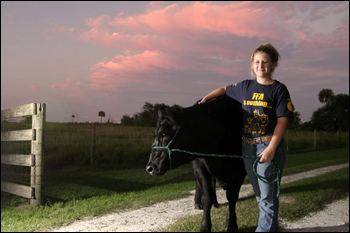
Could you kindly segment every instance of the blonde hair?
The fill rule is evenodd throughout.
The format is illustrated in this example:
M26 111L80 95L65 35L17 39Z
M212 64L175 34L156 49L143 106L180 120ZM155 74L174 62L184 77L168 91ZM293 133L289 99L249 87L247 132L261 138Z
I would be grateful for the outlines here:
M275 69L278 65L278 61L280 57L280 56L277 50L269 43L265 43L256 48L251 56L251 60L253 64L254 60L255 54L260 52L265 53L269 56L272 62L272 63L276 63L274 68L272 69L271 73L274 72ZM251 67L251 76L255 78L256 78L256 75L252 66Z

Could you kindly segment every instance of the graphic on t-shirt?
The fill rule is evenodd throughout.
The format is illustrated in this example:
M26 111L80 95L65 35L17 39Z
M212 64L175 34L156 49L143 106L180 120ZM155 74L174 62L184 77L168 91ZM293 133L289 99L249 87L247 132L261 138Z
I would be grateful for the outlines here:
M262 85L257 82L257 80L244 80L244 81L233 84L226 87L226 94L233 99L242 103L242 108L244 112L243 121L243 134L247 137L253 137L272 134L277 123L279 117L293 117L293 113L294 107L289 94L288 90L285 85L276 80L272 85Z
M290 98L288 98L287 101L288 101L287 106L288 110L292 112L294 111L294 107Z
M248 118L247 121L248 124L244 126L245 133L254 134L265 134L265 127L267 126L269 117L265 114L260 114L258 109L255 109L253 113L254 114L252 118Z
M268 107L268 102L265 102L263 101L264 97L264 93L253 93L252 100L244 100L243 103L245 105L255 106L259 106L271 108L273 107L269 106Z

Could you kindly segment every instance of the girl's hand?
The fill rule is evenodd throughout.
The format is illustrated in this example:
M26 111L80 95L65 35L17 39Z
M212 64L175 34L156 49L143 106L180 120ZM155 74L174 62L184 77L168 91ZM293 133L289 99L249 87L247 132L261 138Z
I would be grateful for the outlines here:
M272 149L268 147L258 156L261 157L260 162L271 162L273 159L275 154L275 150Z
M207 101L203 98L202 100L198 102L199 105L206 102Z

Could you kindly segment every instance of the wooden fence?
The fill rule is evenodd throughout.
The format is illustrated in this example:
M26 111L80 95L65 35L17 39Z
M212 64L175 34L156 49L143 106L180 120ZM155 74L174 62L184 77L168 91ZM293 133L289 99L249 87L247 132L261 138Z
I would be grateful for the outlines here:
M1 120L20 117L32 116L32 129L21 130L1 132L1 142L16 141L31 141L31 153L26 155L20 154L1 154L1 163L3 164L19 166L29 166L31 171L30 186L23 185L9 182L1 181L1 191L7 192L12 194L31 199L31 205L38 205L42 204L43 198L42 176L44 171L43 167L44 165L43 161L44 155L43 151L44 139L44 129L46 113L46 103L33 103L4 110L1 111Z

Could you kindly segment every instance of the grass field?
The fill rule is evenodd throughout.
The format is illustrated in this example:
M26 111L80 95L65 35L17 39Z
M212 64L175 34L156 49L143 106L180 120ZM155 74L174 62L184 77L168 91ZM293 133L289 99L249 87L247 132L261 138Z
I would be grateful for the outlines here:
M154 135L154 127L126 127L113 124L96 124L95 129L95 149L93 159L93 167L103 169L128 168L136 168L142 166L147 163ZM91 158L92 124L62 123L52 123L48 122L45 126L45 171L49 172L67 166L75 165L80 166L90 166ZM288 143L288 153L297 153L314 150L314 132L289 130L285 138ZM317 150L321 150L335 148L349 147L349 132L323 132L319 131L316 136ZM30 142L2 142L2 153L19 153L30 154ZM30 128L30 124L6 123L2 121L2 130L9 130Z
M73 166L47 173L44 177L44 185L45 206L28 206L28 200L1 192L1 231L35 231L48 230L83 218L96 216L126 209L134 209L161 201L174 199L186 196L195 186L192 167L189 163L169 172L164 177L152 177L145 172L145 163L142 167L131 169L100 169L78 166ZM302 215L317 208L323 203L340 198L344 193L348 192L349 176L348 170L329 173L325 179L321 177L289 184L282 186L282 193L298 201L311 203L301 209L299 205L286 205L284 215L291 213L291 218ZM284 175L292 174L316 168L349 162L349 147L340 149L335 149L293 154L288 155ZM255 211L250 210L256 207L253 200L247 199L238 203L242 205L239 218L244 230L251 231L256 220ZM192 225L185 227L186 231L198 231L200 221L194 219ZM214 219L213 223L215 226L214 231L221 231L224 227L219 217ZM226 215L226 207L214 211L222 211ZM242 224L242 219L252 219Z

